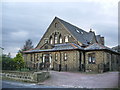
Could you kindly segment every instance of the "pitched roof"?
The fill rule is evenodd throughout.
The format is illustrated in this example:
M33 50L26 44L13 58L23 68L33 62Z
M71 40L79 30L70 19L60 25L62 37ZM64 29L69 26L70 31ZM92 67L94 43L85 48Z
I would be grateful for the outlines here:
M77 40L83 44L88 45L89 42L91 42L95 34L93 33L95 32L87 32L69 23L63 20L56 17L69 31Z
M52 49L55 50L70 50L75 49L73 50L78 49L84 49L78 45L74 43L68 43L66 44L56 44L54 48Z
M100 49L98 50L103 49L111 49L107 47L97 43L93 43L95 44L90 45L84 49L87 50L97 50Z
M28 53L39 52L45 52L52 51L56 51L69 50L78 50L76 49L85 50L83 48L78 45L74 43L67 43L65 44L59 44L53 45L55 46L51 49L45 49L43 50L37 49L26 51L24 51L24 53Z
M89 47L84 48L84 50L107 50L118 53L117 51L103 45L96 43L93 44L88 46Z

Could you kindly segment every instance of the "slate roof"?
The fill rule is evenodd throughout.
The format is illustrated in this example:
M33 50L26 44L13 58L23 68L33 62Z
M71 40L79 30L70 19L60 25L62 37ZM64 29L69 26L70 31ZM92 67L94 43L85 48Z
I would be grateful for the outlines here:
M107 50L118 53L117 51L103 45L96 43L93 44L88 46L89 47L84 48L84 50Z
M74 43L68 43L66 44L56 44L54 48L52 49L55 50L66 50L79 49L83 50L83 48L78 45Z
M100 35L96 35L96 39L98 43L100 40Z
M74 43L67 43L65 44L59 44L53 45L55 46L51 49L45 49L43 50L39 49L35 49L22 52L25 53L33 53L42 52L46 52L59 51L72 50L82 50L86 51L99 50L108 50L113 52L118 53L117 51L103 45L96 43L90 45L85 48L82 47ZM119 54L120 54L120 53L119 52Z
M78 45L74 43L67 43L65 44L59 44L53 45L55 46L51 49L43 49L45 50L36 49L32 50L24 51L24 53L28 53L39 52L43 52L56 51L69 50L78 50L76 49L84 50L84 48L83 48Z
M95 44L90 45L84 49L87 50L92 50L105 49L110 49L108 47L101 45L97 43L93 43Z
M88 42L91 42L95 34L93 33L95 32L87 32L69 23L63 20L56 17L69 31L75 38L83 44L86 45L88 45Z

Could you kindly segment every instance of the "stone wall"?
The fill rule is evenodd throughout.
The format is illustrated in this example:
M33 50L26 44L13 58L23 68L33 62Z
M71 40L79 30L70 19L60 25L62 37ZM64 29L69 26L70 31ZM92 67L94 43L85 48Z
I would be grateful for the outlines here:
M91 52L86 52L86 56L85 54L86 60L86 70L90 71L94 71L98 72L98 65L99 65L104 62L103 61L104 53L102 51L89 51ZM95 57L96 61L95 59L95 64L89 64L88 61L88 54L90 54L91 53L95 53Z
M0 74L4 80L4 78L7 79L11 79L21 81L34 82L38 82L46 80L50 75L49 72L41 71L43 72L23 72L9 71L2 71L2 73L0 73Z
M105 51L89 51L91 52L86 52L86 56L85 54L86 58L86 70L91 71L101 72L106 71L115 71L119 69L119 59L118 61L119 55L109 52ZM95 53L95 56L96 60L95 64L89 64L88 61L88 54L90 54L91 53Z
M79 69L79 51L74 51L76 50L72 51L67 51L53 52L52 56L53 55L52 61L54 70L58 70L57 71L59 70L59 66L61 63L61 70L64 71L78 71ZM56 61L55 58L55 54L58 54L58 58ZM64 55L66 52L67 56L67 58L65 61L64 57L65 59Z
M55 44L54 41L55 38L54 37L56 33L58 38L59 38L60 33L62 37L62 42L65 43L65 36L68 36L69 38L69 43L72 42L76 43L79 44L77 43L82 44L76 40L72 34L71 36L71 33L59 22L56 18L50 25L46 32L41 39L37 47L38 48L39 48L45 44L45 40L47 40L49 44L50 38L51 35L53 39L53 44ZM56 22L59 26L60 27L55 27ZM58 41L57 45L59 43L59 39Z
M85 68L87 72L88 71L93 71L98 72L109 71L113 70L111 71L119 70L120 63L118 55L107 51L91 51L85 52L85 62L84 59L84 52L82 51L73 50L71 51L62 51L48 52L34 53L30 54L26 54L27 60L26 59L27 63L27 66L35 69L35 70L39 69L37 70L41 69L37 67L41 66L37 64L39 64L43 62L44 62L43 58L45 54L49 54L51 59L50 66L51 66L50 68L55 70L58 71L60 67L59 65L61 64L61 70L64 71L79 71L80 67L81 67L81 72L82 70L83 72ZM90 54L91 53L95 53L95 64L89 64L88 61L88 54ZM64 56L65 52L67 55L67 60L64 60ZM79 67L80 63L80 52L81 54L81 66L80 66ZM55 60L55 54L57 54L57 60ZM31 54L32 56L32 61L31 58Z

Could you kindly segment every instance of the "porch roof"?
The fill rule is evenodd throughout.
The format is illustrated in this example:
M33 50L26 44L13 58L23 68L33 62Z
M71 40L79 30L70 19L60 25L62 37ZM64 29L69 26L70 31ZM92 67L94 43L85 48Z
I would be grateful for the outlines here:
M65 44L59 44L53 45L55 46L51 49L43 49L45 50L39 49L35 49L22 52L24 53L28 53L41 52L47 52L54 51L58 51L71 50L79 50L77 49L82 50L83 50L85 49L80 46L74 43L67 43Z
M87 47L83 49L87 51L90 50L88 51L93 50L107 50L117 53L119 53L115 50L110 48L100 44L96 43L90 45Z

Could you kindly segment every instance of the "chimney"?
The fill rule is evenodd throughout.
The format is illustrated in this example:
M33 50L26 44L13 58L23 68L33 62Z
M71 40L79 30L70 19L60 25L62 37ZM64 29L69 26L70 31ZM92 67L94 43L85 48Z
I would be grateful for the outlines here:
M89 32L93 32L92 31L91 27Z
M100 37L101 41L101 44L104 45L104 37Z

